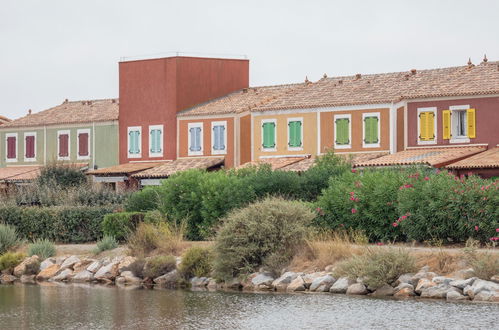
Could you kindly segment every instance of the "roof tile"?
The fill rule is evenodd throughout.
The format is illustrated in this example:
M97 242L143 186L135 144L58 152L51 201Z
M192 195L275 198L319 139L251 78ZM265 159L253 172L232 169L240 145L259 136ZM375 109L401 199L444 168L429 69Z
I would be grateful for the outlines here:
M451 169L463 169L486 168L499 168L499 147L495 147L483 152L474 155L451 164L445 167Z
M217 166L221 165L225 162L223 157L211 157L209 158L184 158L171 161L163 163L159 166L151 168L147 170L134 174L133 177L138 178L166 178L177 172L183 171L191 169L208 169Z

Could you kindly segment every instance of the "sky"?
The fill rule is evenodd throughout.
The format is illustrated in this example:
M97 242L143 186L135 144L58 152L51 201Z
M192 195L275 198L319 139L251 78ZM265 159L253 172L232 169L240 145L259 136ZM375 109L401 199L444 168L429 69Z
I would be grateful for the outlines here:
M375 73L465 65L470 57L474 63L480 63L485 53L489 60L499 60L499 1L393 0L360 1L310 0L268 0L264 1L214 0L205 1L183 0L155 0L0 0L0 114L13 119L26 115L29 108L36 112L62 103L64 99L83 100L118 97L118 63L122 57L138 57L177 51L186 53L244 55L250 60L250 84L254 86L300 82L307 78L315 82L325 73L329 76Z

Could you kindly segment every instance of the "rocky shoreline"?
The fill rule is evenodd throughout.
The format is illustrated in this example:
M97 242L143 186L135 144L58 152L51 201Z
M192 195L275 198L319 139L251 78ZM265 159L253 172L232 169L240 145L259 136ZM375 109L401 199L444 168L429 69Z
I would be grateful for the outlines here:
M371 288L363 283L361 278L354 280L345 277L337 278L333 276L333 267L329 266L323 271L309 273L285 271L277 278L270 273L263 271L251 274L244 280L234 279L224 282L217 282L214 278L202 277L195 277L186 282L176 269L155 278L142 278L137 274L137 258L129 256L123 256L111 258L94 259L72 255L68 256L48 258L42 261L38 256L28 257L10 272L4 271L0 276L0 284L10 284L18 282L25 284L35 284L40 282L93 283L131 287L131 286L151 288L169 288L190 287L197 290L235 290L269 292L316 292L353 295L367 295L377 297L389 297L402 298L415 297L435 299L444 299L448 301L466 301L499 303L499 275L495 275L489 281L473 277L473 269L466 269L455 272L452 277L439 275L430 271L428 266L421 268L417 273L401 275L395 282L386 284L378 288ZM147 268L148 264L146 260L140 270ZM182 258L176 257L176 264L180 264Z

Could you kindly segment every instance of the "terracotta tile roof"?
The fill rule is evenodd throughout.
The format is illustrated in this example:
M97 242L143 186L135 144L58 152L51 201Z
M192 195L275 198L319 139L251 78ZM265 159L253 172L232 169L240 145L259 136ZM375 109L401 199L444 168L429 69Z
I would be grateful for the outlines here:
M495 147L483 152L474 155L451 164L445 167L451 169L462 169L485 168L499 168L499 147Z
M306 171L315 165L315 158L306 158L299 161L286 166L280 169L284 171L298 172L302 172Z
M118 175L129 175L155 167L165 164L162 162L138 162L136 163L128 163L100 169L88 171L86 174L91 175L103 176Z
M117 99L101 99L103 100L80 101L66 101L59 105L46 110L28 115L0 126L1 127L26 127L47 125L60 124L82 123L117 120L119 112L119 103Z
M170 176L175 173L186 170L191 169L209 169L214 167L223 165L224 161L224 157L212 157L208 158L184 158L171 161L162 164L162 165L134 174L133 177L138 178L166 178Z
M45 166L41 165L33 165L31 166L12 166L0 168L0 181L10 182L29 181L36 179L40 175L41 169ZM63 164L63 166L74 166L80 168L88 166L88 163L74 163L76 164L70 163L72 164Z
M372 74L324 78L306 88L298 90L293 93L286 94L252 109L254 111L306 108L317 108L322 107L396 102L404 99L438 97L445 96L457 96L495 94L499 93L499 62L489 62L474 66L464 66L424 70L418 70L403 72Z
M486 150L486 146L477 146L473 147L459 147L437 148L420 148L410 149L392 154L366 161L358 162L353 166L360 167L383 166L414 165L421 164L436 167L441 167Z
M370 160L389 155L389 152L374 152L370 153L336 153L336 155L342 157L351 162L353 166L355 166L360 163L363 163Z
M264 158L254 161L243 164L238 168L245 168L253 166L258 166L264 164L268 164L271 166L272 170L283 169L293 164L306 160L310 158L310 156L304 156L300 157L280 157Z
M310 84L302 83L298 83L296 84L279 85L271 86L253 87L240 90L219 98L204 103L178 113L178 117L186 116L237 113L244 112L275 99L283 95L292 94L296 91L304 88Z
M1 116L0 114L0 125L2 125L10 122L11 120L8 118L4 116Z

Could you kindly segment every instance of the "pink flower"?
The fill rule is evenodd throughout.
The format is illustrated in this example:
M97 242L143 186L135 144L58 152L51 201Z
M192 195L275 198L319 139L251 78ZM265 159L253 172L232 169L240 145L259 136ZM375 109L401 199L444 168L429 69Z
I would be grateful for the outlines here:
M379 243L375 243L379 246L381 246L385 244L381 242L377 242Z
M323 216L324 215L324 211L319 207L317 207L316 211L319 215Z
M436 171L436 174L439 174L441 172L438 168Z
M352 201L355 201L356 198L352 196L353 197L350 197L351 202Z
M490 240L493 241L499 241L499 237L491 237Z
M352 191L353 192L350 192L351 197L352 196L356 193Z
M392 225L393 227L397 227L398 225L397 221L396 223L395 221Z
M351 169L352 174L353 173L356 173L356 169Z
M424 180L427 181L431 179L427 176L425 176Z
M478 231L479 230L479 226L475 225L474 227L475 231Z
M408 217L406 215L402 215L404 216L400 216L402 217L399 219L404 220Z
M358 211L354 208L352 208L351 211L352 214L354 214Z
M499 232L499 228L496 228L496 232Z

